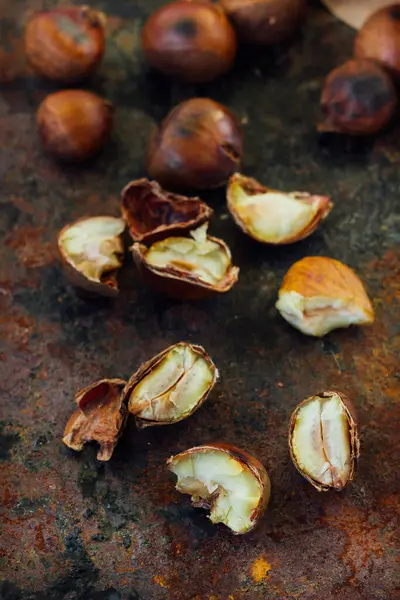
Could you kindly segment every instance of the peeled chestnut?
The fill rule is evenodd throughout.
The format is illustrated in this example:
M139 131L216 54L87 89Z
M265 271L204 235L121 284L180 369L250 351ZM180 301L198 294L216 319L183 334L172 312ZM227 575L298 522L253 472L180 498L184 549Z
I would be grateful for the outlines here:
M264 45L270 45L286 41L302 24L305 18L307 10L307 0L219 0L222 6L233 23L240 39L248 43Z
M224 106L208 98L193 98L178 105L168 114L150 141L147 153L147 169L150 175L168 189L202 189L218 187L226 182L232 173L238 170L243 153L243 142L241 130L235 116Z
M389 68L393 75L400 78L400 4L394 4L385 7L372 14L363 25L356 36L354 48L354 53L357 58L369 59L374 60L380 63L385 67Z
M321 98L323 121L317 128L321 131L331 131L356 135L366 135L375 133L385 127L395 113L397 106L397 99L395 87L389 75L378 65L369 60L361 59L352 59L332 71L325 80Z
M28 23L25 34L25 45L27 60L34 71L41 76L63 83L69 83L78 81L92 74L97 67L103 55L105 46L105 36L104 27L106 19L104 14L87 6L70 6L68 7L61 7L35 14Z
M167 75L192 83L198 83L209 82L229 70L235 58L237 46L235 31L220 6L211 3L207 0L180 0L163 6L152 15L146 23L142 32L142 46L144 54L150 65Z
M113 120L113 109L111 104L102 98L90 92L79 90L65 90L48 95L40 106L37 113L37 124L39 136L45 149L56 158L63 161L79 162L87 159L100 151L110 134Z

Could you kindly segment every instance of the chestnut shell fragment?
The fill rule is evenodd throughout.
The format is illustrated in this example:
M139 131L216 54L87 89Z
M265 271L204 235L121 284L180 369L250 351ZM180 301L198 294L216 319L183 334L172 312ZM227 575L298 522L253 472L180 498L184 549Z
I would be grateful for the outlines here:
M130 182L122 191L122 214L128 226L131 235L134 241L151 244L166 237L177 235L184 235L211 219L214 211L197 197L188 197L175 194L162 189L158 182L143 178L138 180Z

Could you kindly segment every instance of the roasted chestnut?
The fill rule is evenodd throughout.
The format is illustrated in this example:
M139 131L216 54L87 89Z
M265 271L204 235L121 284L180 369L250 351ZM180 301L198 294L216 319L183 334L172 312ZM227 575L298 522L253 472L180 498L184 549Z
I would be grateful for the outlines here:
M313 233L323 219L327 217L333 205L329 197L310 194L306 192L295 192L287 193L266 188L254 179L237 174L235 174L230 178L227 190L227 198L228 208L235 221L244 232L258 241L268 244L289 244L304 239Z
M144 54L150 65L167 75L192 83L200 83L209 82L229 70L233 63L236 54L237 44L235 32L221 7L206 0L179 0L163 6L153 13L145 25L142 32L142 46Z
M52 93L44 99L37 112L37 123L38 133L44 148L58 160L69 162L81 162L98 153L108 139L111 131L113 120L113 111L112 106L109 102L90 92L79 90L66 90Z
M121 267L124 248L121 236L125 228L125 223L123 219L106 216L84 218L64 227L58 235L58 245L68 276L73 284L90 292L106 296L114 296L118 294L118 288L116 278L116 272Z
M150 175L168 189L203 189L217 187L224 184L232 173L238 170L243 153L243 142L241 130L235 117L227 108L207 98L193 98L178 105L168 114L151 140L147 152L147 169Z
M181 342L166 349L141 366L137 372L130 379L124 391L124 400L128 405L128 410L135 417L136 423L140 428L151 426L172 424L187 418L192 414L203 404L214 385L218 375L215 365L202 347Z
M354 52L355 57L362 59L370 59L379 62L382 66L387 67L396 78L400 78L400 4L397 3L383 8L374 13L368 18L359 31L355 39Z
M221 293L229 291L237 280L239 271L237 267L232 266L230 250L222 240L207 236L207 223L196 230L192 231L189 237L172 237L156 242L148 248L141 244L135 243L132 249L134 260L144 279L158 291L174 298L184 300L202 299L214 293Z
M397 108L397 97L394 85L389 75L378 65L369 60L355 59L348 61L331 72L325 80L321 98L323 121L317 128L321 131L330 131L348 134L359 135L373 134L384 128L393 116Z
M286 41L303 24L307 10L307 0L220 0L220 3L235 26L239 39L251 44L270 45Z
M141 179L131 182L123 189L121 211L134 241L150 244L167 237L186 234L211 219L213 215L213 210L199 198L182 196L163 190L157 182L146 179Z
M34 15L27 25L25 36L25 45L27 60L34 71L38 74L61 83L71 83L76 82L92 74L96 69L103 55L105 44L105 34L104 29L106 18L104 14L86 6L68 6L66 7L57 7L49 11L40 12Z
M65 428L63 440L64 444L75 451L81 451L86 443L93 441L97 442L100 447L97 454L97 460L108 461L111 457L123 428L126 422L127 410L123 402L122 391L126 382L119 379L102 379L77 393L76 400L78 408L71 416Z
M258 523L268 504L270 496L270 482L267 472L260 462L246 452L233 446L222 444L210 444L191 448L172 457L167 462L167 468L177 476L176 489L181 493L190 494L193 506L209 509L212 523L222 523L231 529L234 534L243 534L252 530Z
M299 472L319 491L327 491L331 489L341 491L353 480L360 451L360 444L354 409L345 394L333 391L328 391L308 398L299 404L292 414L289 427L289 445L292 461Z

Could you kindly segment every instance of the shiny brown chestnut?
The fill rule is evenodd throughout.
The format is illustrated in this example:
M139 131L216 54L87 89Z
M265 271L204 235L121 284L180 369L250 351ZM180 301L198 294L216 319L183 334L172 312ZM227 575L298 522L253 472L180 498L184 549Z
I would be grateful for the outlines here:
M27 25L25 36L25 47L27 59L31 67L37 74L61 83L74 83L87 77L95 71L103 55L105 46L105 34L104 29L106 18L104 14L87 6L68 6L64 7L57 7L49 11L40 12L34 15Z
M321 97L321 105L323 117L323 121L318 127L319 131L334 132L355 135L367 135L376 133L385 127L393 116L397 108L397 97L394 85L389 75L377 64L371 61L362 59L352 59L332 71L326 78Z
M243 153L243 139L241 130L235 116L224 106L208 98L193 98L178 105L168 114L150 141L147 153L147 169L150 176L160 182L160 184L168 189L203 189L219 187L224 184L232 173L238 170Z
M400 4L396 3L385 7L372 14L365 22L355 38L354 49L354 54L356 58L363 59L370 59L378 62L384 67L388 68L396 78L400 78Z
M210 509L210 519L213 524L222 523L231 529L234 534L244 534L254 529L259 522L269 502L271 486L267 472L261 463L255 458L246 452L234 446L219 443L215 443L191 448L167 460L167 468L177 476L176 488L179 492L191 495L192 504L196 507Z
M222 240L207 235L207 224L205 224L186 237L172 237L156 242L149 247L136 243L132 249L134 260L143 278L156 290L168 296L182 300L192 300L205 298L215 293L223 293L229 291L237 280L239 272L238 267L232 266L231 255L229 248Z
M235 31L220 6L212 3L207 0L180 0L166 4L153 13L145 25L142 32L142 48L145 56L150 65L167 75L191 83L201 83L208 82L223 74L231 68L236 54L237 44Z
M121 206L122 214L128 226L133 241L150 244L167 237L186 234L211 219L214 211L197 197L188 197L175 194L162 189L158 182L143 178L130 182L123 190L121 196Z
M111 104L102 98L90 92L79 90L63 90L51 94L44 99L39 108L36 116L38 133L45 150L58 160L68 162L81 162L91 157L99 152L108 139L111 131L113 120L113 109Z
M221 5L233 23L240 40L248 43L262 45L270 45L283 42L290 38L294 33L304 22L307 10L307 0L220 0Z

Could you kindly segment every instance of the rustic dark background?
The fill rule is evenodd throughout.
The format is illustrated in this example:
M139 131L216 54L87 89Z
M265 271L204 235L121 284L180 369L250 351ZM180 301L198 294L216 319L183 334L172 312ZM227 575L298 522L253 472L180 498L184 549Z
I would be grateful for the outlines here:
M32 76L24 63L21 34L29 14L54 2L0 0L0 234L0 346L2 527L0 536L1 600L362 600L392 600L396 599L395 553L396 509L398 498L399 368L399 127L395 124L376 139L365 141L319 139L315 130L321 86L327 71L351 55L353 32L314 2L303 33L287 46L272 50L242 51L232 72L213 84L196 88L178 85L149 72L139 52L140 30L146 16L163 2L155 0L106 0L95 5L109 13L107 56L97 77L86 86L108 97L117 106L114 138L99 158L80 168L60 168L43 154L35 134L35 111L42 98L55 87ZM331 194L336 207L324 226L307 241L282 249L267 249L245 237L227 215L223 190L202 196L217 210L211 231L226 240L241 271L238 284L225 296L194 304L168 301L141 285L128 255L121 277L121 295L114 301L80 299L63 277L56 246L57 231L70 221L84 215L119 214L119 191L128 181L144 175L143 148L150 131L173 104L197 94L209 96L232 107L244 125L246 144L244 172L273 187ZM191 419L173 427L137 433L130 424L111 462L98 464L93 446L76 455L60 443L64 426L72 410L75 391L102 377L129 377L139 364L180 339L204 345L221 371L221 379L206 404ZM211 526L205 515L175 491L173 479L163 470L166 457L197 443L220 440L235 443L257 456L271 473L272 501L259 529L245 537L235 537L223 526ZM363 453L355 482L343 494L316 492L295 470L289 459L286 438L288 418L295 405L312 393L334 388L347 392L359 410ZM371 328L336 331L323 340L306 338L287 325L273 307L284 271L299 257L320 254L334 257L354 267L365 283L376 310L376 322Z

